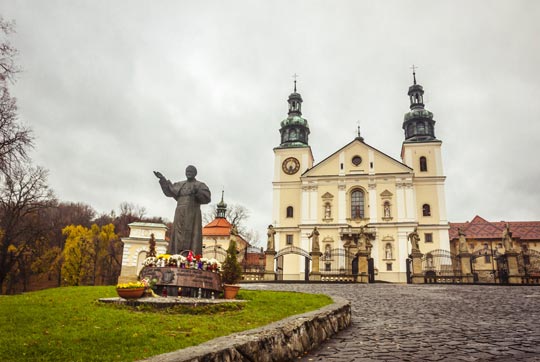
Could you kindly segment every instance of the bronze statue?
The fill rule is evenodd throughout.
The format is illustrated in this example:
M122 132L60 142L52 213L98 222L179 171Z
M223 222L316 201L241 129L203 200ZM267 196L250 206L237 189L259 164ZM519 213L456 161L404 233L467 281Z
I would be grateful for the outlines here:
M273 227L273 225L269 225L268 227L267 234L268 238L267 243L267 251L274 251L275 249L275 236L276 232Z
M412 252L413 251L420 251L419 246L420 237L419 236L417 231L417 227L415 227L413 231L409 235L408 233L408 238L411 243Z
M209 188L203 183L196 180L197 169L191 165L187 167L185 172L187 180L179 182L173 184L168 180L159 172L153 171L158 179L164 194L168 197L174 198L177 202L177 206L175 212L170 242L167 250L169 254L178 254L184 251L190 250L195 254L202 254L202 219L200 207L201 204L208 204L211 200L211 194Z
M309 238L313 238L312 243L312 252L318 252L320 251L319 238L320 233L319 232L316 226L315 226L312 232L308 237Z

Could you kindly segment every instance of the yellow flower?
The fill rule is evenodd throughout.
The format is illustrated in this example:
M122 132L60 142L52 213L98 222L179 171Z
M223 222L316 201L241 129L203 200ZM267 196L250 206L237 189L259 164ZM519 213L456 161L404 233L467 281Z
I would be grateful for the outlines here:
M143 282L137 281L138 282L121 283L117 284L116 288L119 289L132 289L145 288L145 286Z

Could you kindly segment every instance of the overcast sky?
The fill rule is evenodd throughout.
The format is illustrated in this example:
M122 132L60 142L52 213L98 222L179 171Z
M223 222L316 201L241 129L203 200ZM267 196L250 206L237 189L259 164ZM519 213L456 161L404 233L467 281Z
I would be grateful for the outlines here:
M409 105L407 90L412 81L410 65L418 65L417 80L424 86L426 108L434 113L436 137L442 140L449 221L464 222L478 215L492 221L540 220L540 47L540 1L230 1L3 1L0 11L3 18L16 20L16 32L10 40L19 51L18 63L24 68L12 90L18 101L20 118L34 130L37 139L32 161L50 170L49 183L60 200L88 203L99 212L109 212L125 200L146 207L148 215L172 219L176 203L163 195L151 170L158 170L173 181L185 179L184 168L191 163L199 169L198 179L209 185L216 203L224 187L226 203L245 205L251 212L249 226L264 236L272 214L273 147L280 145L279 124L287 116L287 98L293 88L293 73L299 74L298 89L304 99L303 115L310 122L310 144L317 163L354 139L358 121L366 143L399 160L400 156L403 116Z

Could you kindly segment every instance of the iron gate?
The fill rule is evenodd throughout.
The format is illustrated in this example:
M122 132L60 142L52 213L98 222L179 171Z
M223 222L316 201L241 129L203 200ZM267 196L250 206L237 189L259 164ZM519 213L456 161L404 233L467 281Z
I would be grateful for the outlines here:
M520 275L522 275L522 282L525 284L540 284L540 252L533 250L523 250L518 256L518 266Z
M422 269L426 283L461 283L461 265L459 257L449 251L441 249L437 249L426 253L422 260Z
M359 272L358 265L358 257L353 253L351 253L342 248L334 248L336 249L327 250L321 258L320 268L321 280L326 281L356 281Z

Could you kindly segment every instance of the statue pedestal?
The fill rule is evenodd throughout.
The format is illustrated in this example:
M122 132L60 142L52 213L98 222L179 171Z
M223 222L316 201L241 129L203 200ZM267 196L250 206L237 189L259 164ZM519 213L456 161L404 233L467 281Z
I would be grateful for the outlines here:
M361 250L357 253L358 257L358 273L359 279L358 277L357 282L364 283L369 283L369 277L368 270L369 268L368 261L370 254L367 250Z
M415 249L414 248L411 252L410 257L412 260L412 283L417 284L423 284L425 281L424 275L422 271L422 259L423 255L419 250Z
M269 281L273 281L276 279L275 268L275 255L278 253L274 250L267 250L265 253L265 267L264 280Z
M181 296L197 297L200 289L202 297L210 297L212 293L219 294L222 290L221 277L219 273L205 270L193 269L186 269L174 267L144 267L141 272L141 278L157 279L156 286L162 290L165 288L168 296L178 296L180 291Z
M460 252L459 256L460 260L461 268L461 279L462 283L473 283L474 281L471 268L471 254L467 252Z
M520 274L519 275L518 261L517 259L518 253L513 250L510 250L505 253L506 260L507 258L508 272L508 282L511 284L521 284L522 282L522 278Z

